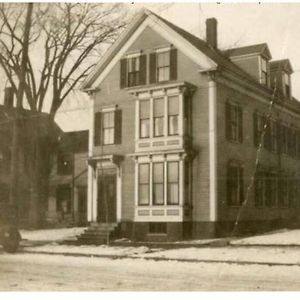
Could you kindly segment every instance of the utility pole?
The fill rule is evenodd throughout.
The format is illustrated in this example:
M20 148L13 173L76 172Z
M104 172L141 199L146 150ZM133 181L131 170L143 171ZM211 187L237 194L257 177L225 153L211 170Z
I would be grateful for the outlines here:
M14 221L18 221L18 200L19 182L18 178L19 162L19 149L20 141L19 143L20 131L20 117L22 109L24 92L26 81L26 71L28 59L29 37L30 35L31 19L33 7L33 3L28 3L25 24L24 29L23 44L20 73L19 84L16 96L16 108L14 116L12 135L12 144L11 167L10 190L10 197L9 201L12 217Z

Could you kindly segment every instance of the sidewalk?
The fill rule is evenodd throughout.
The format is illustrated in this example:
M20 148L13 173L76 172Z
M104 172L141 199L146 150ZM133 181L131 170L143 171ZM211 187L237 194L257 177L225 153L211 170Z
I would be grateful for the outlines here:
M116 259L121 259L125 258L151 260L165 260L191 262L225 263L244 264L281 265L289 266L291 265L300 266L300 252L298 248L300 244L297 237L300 237L300 230L283 230L263 235L232 240L222 239L187 241L168 243L134 243L124 240L120 240L113 243L109 246L105 245L96 246L90 245L89 246L69 245L60 244L62 238L67 236L71 238L70 234L79 229L70 229L63 232L50 233L46 240L45 232L23 234L23 236L32 238L21 242L21 251L34 254L56 254L68 256L81 256L105 258ZM48 241L51 235L53 241Z

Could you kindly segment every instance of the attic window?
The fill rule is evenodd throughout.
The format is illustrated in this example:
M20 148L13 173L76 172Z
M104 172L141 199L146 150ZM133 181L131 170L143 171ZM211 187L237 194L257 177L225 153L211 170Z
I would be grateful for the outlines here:
M268 63L266 59L262 58L261 59L261 83L265 85L267 85L268 81L268 70L267 72L268 68L267 67Z
M283 75L284 86L284 90L285 96L289 98L291 96L290 93L290 78L289 74L285 73Z

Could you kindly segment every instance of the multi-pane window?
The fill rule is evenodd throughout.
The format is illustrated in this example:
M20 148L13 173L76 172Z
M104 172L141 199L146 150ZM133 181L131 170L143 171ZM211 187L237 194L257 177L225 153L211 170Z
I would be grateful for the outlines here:
M62 175L68 175L72 173L73 167L73 154L71 153L63 153L59 152L57 158L57 174Z
M263 58L261 58L261 83L267 85L268 81L267 63L267 60Z
M258 170L255 177L255 205L256 207L260 207L264 206L265 202L265 197L266 193L265 186L265 172L261 170Z
M140 67L140 57L138 56L136 57L128 58L127 62L128 76L128 87L139 85Z
M238 206L242 204L244 200L244 196L243 177L243 170L242 166L237 163L231 163L228 165L227 174L227 204L231 206Z
M242 108L237 105L229 103L226 103L226 136L228 140L242 142L243 136L242 137L243 129Z
M266 206L271 207L275 206L277 202L278 184L277 177L276 173L267 173L266 176L266 202L265 200Z
M154 136L156 137L163 136L164 134L164 111L165 113L164 104L164 98L157 98L159 99L154 99L154 107L153 111L154 117Z
M172 205L179 204L179 166L178 162L168 162L167 165L167 204Z
M170 51L167 51L163 52L158 52L157 55L157 76L158 82L166 81L170 80Z
M109 112L104 112L103 115L103 124L102 128L103 132L103 144L105 145L109 145L114 143L115 129L115 112L113 111Z
M262 115L255 112L253 116L254 120L254 144L257 148L263 141L262 140L262 136L264 129L265 124L266 122L266 118Z
M144 101L140 101L140 138L149 138L150 136L150 101L148 100L142 100Z
M286 73L285 72L283 77L284 83L284 89L285 95L286 97L290 97L290 76Z
M138 175L139 181L139 194L138 201L139 205L149 205L150 201L150 165L148 164L139 164L139 177Z
M177 135L178 133L178 129L179 111L179 97L177 96L172 96L168 97L168 134L171 135Z
M153 163L153 204L156 205L163 205L164 203L164 163Z

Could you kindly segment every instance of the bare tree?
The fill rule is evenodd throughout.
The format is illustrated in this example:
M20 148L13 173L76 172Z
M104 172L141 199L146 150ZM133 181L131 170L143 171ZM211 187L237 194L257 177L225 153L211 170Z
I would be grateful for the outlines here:
M24 28L26 20L27 4L17 3L1 3L0 8L0 65L15 95L20 95L20 82L25 96L20 106L28 106L33 116L38 116L48 108L49 127L52 124L56 113L68 95L89 72L107 46L112 43L125 25L123 5L110 3L103 4L91 3L34 3L30 23L30 31L29 40L24 39ZM45 146L46 140L41 138L40 126L31 122L31 129L25 136L27 151L30 155L31 201L32 207L29 211L33 214L30 219L35 227L39 221L39 203L42 197L41 192L41 175L47 167L41 162L47 162L49 155L49 147ZM26 65L24 69L23 53L25 48L29 49L26 59Z

